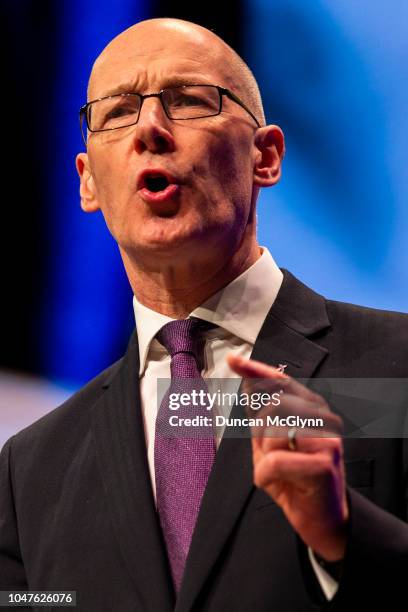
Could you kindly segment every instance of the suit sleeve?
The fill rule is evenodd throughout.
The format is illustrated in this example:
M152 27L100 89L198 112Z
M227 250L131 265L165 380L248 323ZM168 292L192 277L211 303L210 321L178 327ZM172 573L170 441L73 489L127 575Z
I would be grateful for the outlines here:
M390 513L385 511L352 488L347 489L350 512L350 520L346 552L341 569L337 591L332 599L328 600L315 573L312 569L306 546L298 536L298 550L307 593L315 605L331 612L345 612L353 609L374 611L399 610L402 602L407 601L406 582L408 571L408 524Z
M395 516L382 509L354 490L348 488L350 512L350 529L339 588L331 603L330 611L338 612L350 609L373 610L400 609L401 602L406 601L406 578L408 574L408 524Z
M350 524L346 552L338 591L332 601L330 610L337 612L350 608L380 610L399 610L407 601L406 581L408 573L408 413L404 409L402 431L402 464L394 466L402 475L399 497L401 503L398 517L380 507L352 488L348 487L347 492L350 511Z
M20 549L14 500L11 473L11 455L12 439L10 439L3 448L0 454L0 590L27 590L27 583Z

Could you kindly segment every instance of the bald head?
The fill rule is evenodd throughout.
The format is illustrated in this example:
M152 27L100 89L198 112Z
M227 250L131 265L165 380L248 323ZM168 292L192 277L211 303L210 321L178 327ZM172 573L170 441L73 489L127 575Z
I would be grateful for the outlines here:
M265 125L265 119L261 97L257 83L250 69L240 56L218 36L206 28L187 21L170 18L158 18L139 22L118 35L105 48L95 62L90 77L88 87L88 101L106 95L107 91L101 90L101 82L106 82L106 73L119 77L123 65L133 62L141 67L153 59L162 57L167 52L177 52L182 60L183 49L188 49L191 66L186 67L199 78L201 70L208 64L216 66L222 82L213 83L231 89L249 106L261 125ZM196 66L193 65L196 58Z

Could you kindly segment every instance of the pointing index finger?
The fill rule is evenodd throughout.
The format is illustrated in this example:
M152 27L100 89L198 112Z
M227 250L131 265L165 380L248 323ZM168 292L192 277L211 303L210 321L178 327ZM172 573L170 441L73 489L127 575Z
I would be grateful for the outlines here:
M240 356L229 354L227 357L227 361L230 367L237 373L246 379L256 378L269 379L272 385L275 384L286 392L316 403L321 408L327 407L325 400L318 394L309 389L304 385L289 376L280 370L274 367L252 359L246 359Z
M266 378L289 379L289 376L285 374L279 369L255 360L246 359L242 357L230 353L227 357L228 364L234 371L244 377L262 378Z

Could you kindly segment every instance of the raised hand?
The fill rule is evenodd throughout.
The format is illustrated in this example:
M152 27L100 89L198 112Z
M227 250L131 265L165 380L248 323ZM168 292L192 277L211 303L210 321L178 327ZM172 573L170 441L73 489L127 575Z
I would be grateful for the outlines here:
M262 389L272 393L282 391L280 407L268 406L254 416L264 417L264 427L253 428L252 437L254 483L270 495L282 509L287 519L305 543L326 561L338 561L344 557L349 514L346 493L342 438L338 435L342 429L342 422L339 416L333 413L323 398L294 379L284 374L277 369L257 361L244 359L233 355L228 355L229 366L244 378L245 391L249 393L257 387L257 379L262 379ZM293 428L267 426L267 414L274 415L323 419L324 426L316 430L309 428L296 430L295 441L291 445L288 431L294 432ZM297 450L290 450L290 445Z

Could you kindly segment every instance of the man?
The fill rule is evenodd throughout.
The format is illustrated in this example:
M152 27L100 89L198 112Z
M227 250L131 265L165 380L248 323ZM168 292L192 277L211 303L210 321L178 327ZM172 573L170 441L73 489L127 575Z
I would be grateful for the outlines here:
M76 590L78 608L85 611L250 610L305 611L332 606L332 610L383 609L403 595L403 577L408 566L407 491L408 455L405 439L341 439L337 432L341 420L323 399L294 378L403 378L407 376L408 318L327 301L278 268L269 253L257 244L255 207L259 189L276 184L280 177L285 140L279 127L265 124L258 88L247 66L222 40L204 28L180 20L162 19L142 22L117 36L96 60L90 79L87 104L81 113L88 149L77 157L82 210L89 212L101 210L119 249L135 298L136 329L125 357L97 377L62 406L10 440L2 452L0 493L0 589ZM205 377L263 379L283 395L281 410L287 414L325 415L329 436L300 437L293 428L279 436L225 437L215 443L212 434L187 443L164 436L159 421L168 398L158 407L155 400L156 381L171 376L173 380Z

